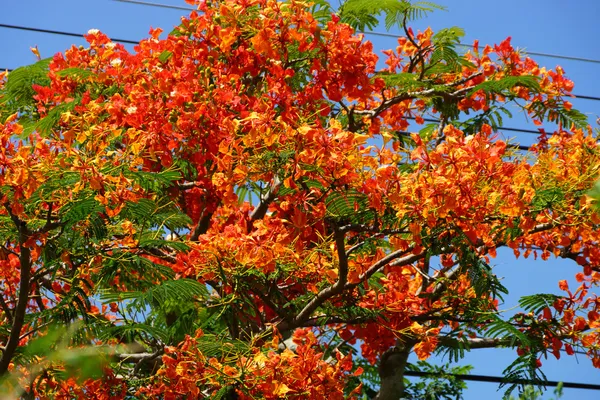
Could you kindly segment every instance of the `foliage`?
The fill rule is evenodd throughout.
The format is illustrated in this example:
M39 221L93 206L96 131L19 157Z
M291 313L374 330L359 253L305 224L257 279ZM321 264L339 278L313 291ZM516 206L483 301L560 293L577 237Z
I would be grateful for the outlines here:
M600 218L597 213L600 154L597 140L583 116L567 100L574 86L561 68L546 70L515 49L509 41L464 53L456 49L464 33L459 27L414 33L408 23L442 7L428 2L347 0L336 11L326 1L224 0L194 3L198 8L167 36L157 28L131 52L94 29L86 34L87 45L0 76L0 280L5 291L0 296L0 371L14 390L29 398L143 398L340 399L374 395L379 400L411 395L423 398L458 397L465 385L450 374L467 372L466 367L436 367L423 362L434 352L447 353L451 363L482 347L511 347L516 360L505 369L507 389L537 395L527 384L544 384L541 357L586 352L595 367L600 367L599 305L595 291L600 279ZM578 265L577 288L570 289L566 279L558 282L559 294L536 293L523 297L514 316L502 312L508 288L493 260L504 246L518 257L565 258ZM494 133L517 108L539 125L550 121L556 132L542 134L528 152L518 152ZM377 71L378 55L355 29L371 29L381 18L404 31L395 49L383 51L386 69ZM440 375L403 386L404 371L417 369ZM55 323L79 328L60 335L50 327ZM411 351L421 359L417 365L406 365ZM436 121L420 128L426 117Z
M408 382L405 391L408 398L431 400L444 399L449 400L456 399L460 399L463 391L466 387L465 382L457 378L456 375L466 375L471 371L472 367L468 366L452 366L448 364L441 366L432 365L424 361L420 361L415 365L411 365L407 366L407 370L421 372L431 374L432 378L428 379L422 378L415 382Z
M542 398L543 391L533 386L526 386L523 391L518 397L511 396L509 400L536 400ZM553 394L556 396L549 399L550 400L557 400L561 398L563 394L562 384L558 383L560 384L553 390Z

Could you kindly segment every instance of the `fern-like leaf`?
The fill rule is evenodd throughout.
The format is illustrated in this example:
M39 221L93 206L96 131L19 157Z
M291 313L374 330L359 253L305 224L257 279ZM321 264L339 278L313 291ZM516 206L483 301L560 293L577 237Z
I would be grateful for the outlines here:
M509 76L496 80L491 80L485 81L475 86L468 94L468 97L481 90L488 95L495 94L500 94L504 95L509 94L510 90L517 87L524 87L536 92L542 91L539 82L539 77L525 75L523 76Z
M552 294L535 294L521 297L519 301L519 306L526 312L531 312L535 314L539 314L544 309L553 305L555 301L561 298L560 296Z
M347 23L357 30L374 29L379 23L378 16L385 15L385 21L386 29L391 29L394 25L403 26L405 19L410 21L421 18L435 10L445 10L445 8L432 2L423 1L412 3L405 0L348 0L340 7L339 14L342 22Z
M103 291L100 295L100 299L106 303L124 301L129 301L138 305L140 309L144 309L147 305L180 302L187 303L201 299L206 299L208 296L208 291L206 287L197 281L189 279L177 279L175 280L167 280L150 288L146 291L115 292L108 290Z
M50 58L38 61L34 64L17 68L8 74L8 78L3 88L0 92L0 122L4 122L7 117L17 112L23 113L29 116L35 112L34 104L36 103L33 97L36 93L33 88L34 84L45 86L50 82L47 76L48 66L53 59Z

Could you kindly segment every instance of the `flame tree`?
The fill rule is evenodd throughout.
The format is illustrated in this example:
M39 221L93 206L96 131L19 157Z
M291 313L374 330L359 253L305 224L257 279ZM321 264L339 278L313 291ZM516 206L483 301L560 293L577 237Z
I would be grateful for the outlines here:
M370 393L378 400L397 399L405 392L403 377L411 351L424 361L434 351L448 351L452 359L477 348L512 347L516 360L505 372L511 389L524 378L543 383L540 357L584 350L595 366L600 366L599 302L593 292L600 279L599 219L587 192L598 176L599 148L586 120L568 101L573 85L562 69L546 70L511 46L510 39L492 47L475 44L467 54L456 51L462 29L414 32L408 22L440 7L427 2L347 0L335 13L326 2L258 0L206 0L167 36L156 29L131 52L94 29L85 36L89 47L73 47L46 60L0 75L0 278L4 290L0 298L0 371L7 387L29 398L255 398L338 399ZM507 292L491 263L499 247L511 248L515 257L569 258L579 266L577 289L558 281L562 295L534 294L520 299L523 312L509 317L498 311ZM539 139L526 154L494 133L515 108L538 124L551 123L553 134L540 129ZM380 17L404 30L396 48L384 52L385 69L378 71L372 45L354 31L378 25ZM78 327L69 333L51 328L53 324ZM102 367L89 375L90 365Z

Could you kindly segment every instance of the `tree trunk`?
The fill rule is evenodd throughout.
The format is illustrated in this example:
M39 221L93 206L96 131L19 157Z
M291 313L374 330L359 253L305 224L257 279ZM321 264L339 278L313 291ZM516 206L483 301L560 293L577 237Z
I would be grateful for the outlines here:
M379 367L379 372L381 383L379 392L373 400L397 400L401 399L404 393L404 375L406 364L412 348L415 343L409 339L405 339L402 343L399 339L396 346L384 353L381 359Z

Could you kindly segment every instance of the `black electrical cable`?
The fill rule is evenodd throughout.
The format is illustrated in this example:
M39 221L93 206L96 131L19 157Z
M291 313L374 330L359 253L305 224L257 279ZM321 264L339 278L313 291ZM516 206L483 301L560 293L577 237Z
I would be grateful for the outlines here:
M495 383L519 384L528 385L538 385L541 383L529 379L509 380L505 380L504 378L496 376L481 375L461 374L443 373L416 371L406 371L405 376L422 377L429 377L434 376L439 377L448 376L452 376L458 379L468 381L486 382ZM577 383L573 382L547 381L543 382L543 386L555 387L561 384L563 388L595 390L600 390L600 384Z
M528 151L530 150L530 146L522 145L518 144L506 143L507 147L515 150L524 151ZM412 132L404 131L396 131L396 133L403 136L410 137L411 133Z
M499 127L498 130L505 131L524 133L537 134L539 135L541 132L537 130L525 129L519 128L503 127ZM436 119L430 118L423 118L423 121L428 122L439 123L440 121ZM414 117L407 117L407 119L413 120L417 119Z
M79 34L70 32L52 30L37 28L27 27L15 25L12 25L0 23L0 28L14 29L19 30L34 32L51 34L81 38L83 38L83 34ZM125 39L111 38L111 40L115 42L119 42L129 44L138 44L140 41L134 41Z
M138 0L113 0L116 1L126 3L130 3L140 5L158 7L170 9L174 9L192 11L196 9L191 8L172 5L161 3L150 2ZM527 54L545 57L562 59L576 61L595 63L600 64L600 60L569 56L558 55L538 52L529 52L528 50ZM399 36L394 34L379 32L375 32L361 31L360 33L377 36L396 38L399 38ZM460 43L460 46L468 47L472 47L472 45Z
M600 64L600 60L580 57L568 56L553 54L537 52L526 51L525 54L544 57L561 59L574 61L585 62ZM394 34L379 32L374 32L362 31L360 32L369 35L378 36L383 37L398 38L401 36ZM465 47L473 47L472 45L460 43L459 45ZM120 1L129 1L127 0L117 0Z
M14 25L0 23L0 28L12 29L19 30L42 33L53 34L81 38L83 37L83 34L61 31L38 28L29 27ZM600 97L591 96L574 94L574 97L580 99L596 101L600 101ZM140 42L126 39L111 38L112 41L117 42L128 44L137 44ZM134 4L144 4L151 5L151 3L147 3L139 1L135 1ZM129 0L116 0L114 1L127 2L132 2Z
M158 7L170 9L185 10L187 11L191 11L195 10L193 8L185 7L181 6L171 5L160 3L147 2L136 0L114 0L116 1L135 4L142 5Z

